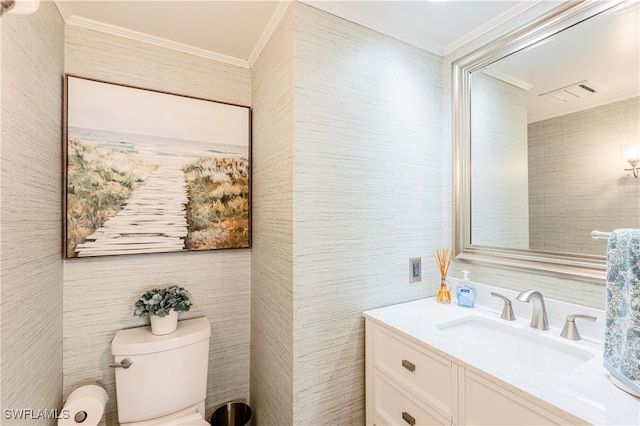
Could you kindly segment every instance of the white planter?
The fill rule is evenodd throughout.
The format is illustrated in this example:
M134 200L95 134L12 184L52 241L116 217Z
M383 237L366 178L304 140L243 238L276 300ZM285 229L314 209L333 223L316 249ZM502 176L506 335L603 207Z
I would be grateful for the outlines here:
M162 335L169 334L173 332L177 329L177 325L179 316L179 311L172 310L169 315L164 316L166 317L161 317L153 315L150 316L151 330L152 334L157 335Z

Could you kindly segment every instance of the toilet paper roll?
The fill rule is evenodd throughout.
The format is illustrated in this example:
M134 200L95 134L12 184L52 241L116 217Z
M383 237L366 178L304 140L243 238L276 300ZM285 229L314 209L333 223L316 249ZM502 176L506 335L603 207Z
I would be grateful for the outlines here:
M58 422L58 426L80 425L93 426L98 425L102 417L107 402L109 398L106 392L102 387L95 385L86 385L76 389L69 395L61 413L62 415Z

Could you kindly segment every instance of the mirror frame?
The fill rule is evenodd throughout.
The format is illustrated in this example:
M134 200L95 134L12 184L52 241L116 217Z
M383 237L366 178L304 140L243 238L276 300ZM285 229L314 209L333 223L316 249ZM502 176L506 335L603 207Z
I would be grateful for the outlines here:
M452 62L454 165L454 213L455 217L454 236L456 259L469 263L484 264L525 271L604 284L606 273L606 261L604 256L588 255L521 249L513 249L471 244L471 147L470 78L471 73L514 53L532 46L541 41L585 20L601 14L611 12L632 4L632 0L593 0L575 3L565 4L551 10L531 23Z

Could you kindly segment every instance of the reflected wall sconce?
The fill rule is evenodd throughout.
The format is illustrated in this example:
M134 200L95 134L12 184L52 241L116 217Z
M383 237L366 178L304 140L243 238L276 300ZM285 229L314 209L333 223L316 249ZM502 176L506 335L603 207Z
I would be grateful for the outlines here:
M633 174L634 178L639 178L640 176L640 167L638 167L639 162L640 164L640 159L636 158L632 159L627 159L627 161L631 166L631 168L625 168L625 171L631 171Z
M640 178L640 147L631 144L627 145L625 159L631 167L630 168L626 168L623 170L632 172L634 178Z
M33 13L39 8L40 0L0 0L0 16L2 16L6 13L25 15Z
M1 1L0 2L0 16L1 16L8 12L15 7L15 0L3 0Z

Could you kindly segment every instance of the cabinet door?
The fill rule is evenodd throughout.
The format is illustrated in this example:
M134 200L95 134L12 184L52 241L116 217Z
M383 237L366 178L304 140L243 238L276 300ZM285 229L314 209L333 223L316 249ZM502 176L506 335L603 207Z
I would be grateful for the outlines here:
M419 399L423 403L444 418L448 419L448 423L457 422L457 365L398 334L381 326L376 325L373 338L374 367L392 379L402 388Z
M460 425L507 425L511 426L522 425L564 425L572 423L523 398L502 387L468 371L460 372L462 379L460 385Z
M374 372L374 391L375 399L374 404L375 410L374 417L376 426L393 425L415 426L436 425L441 426L450 425L450 421L440 416L432 410L424 406L407 394L391 380L385 377L382 373Z

